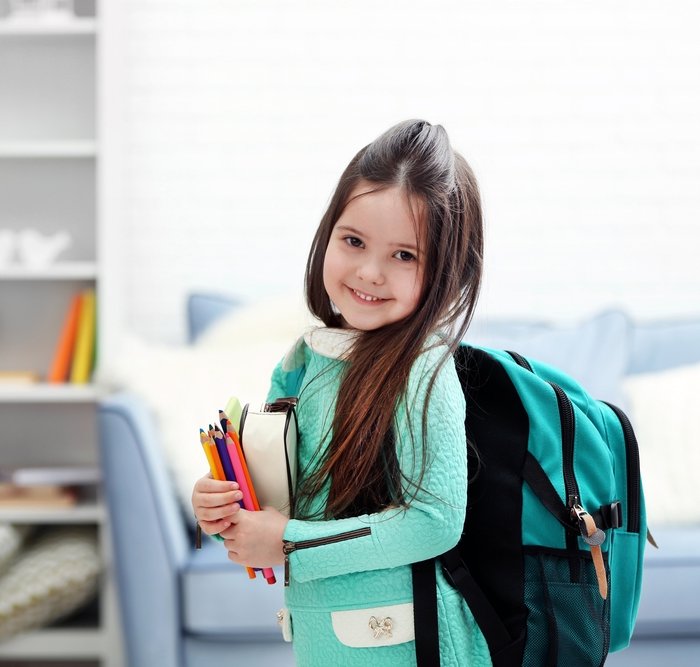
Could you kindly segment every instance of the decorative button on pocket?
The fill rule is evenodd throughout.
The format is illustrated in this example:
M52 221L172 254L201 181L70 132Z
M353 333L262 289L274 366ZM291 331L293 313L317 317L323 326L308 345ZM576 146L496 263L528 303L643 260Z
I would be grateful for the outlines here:
M283 636L284 641L288 642L292 642L292 635L291 616L288 608L282 608L276 613L277 621L281 628Z
M339 642L347 646L355 648L386 646L391 646L409 642L415 639L414 625L413 604L409 602L391 605L331 611L331 619L334 632Z
M378 619L374 616L371 616L369 620L369 628L373 631L375 639L380 639L386 637L390 638L394 635L392 635L393 620L389 617Z

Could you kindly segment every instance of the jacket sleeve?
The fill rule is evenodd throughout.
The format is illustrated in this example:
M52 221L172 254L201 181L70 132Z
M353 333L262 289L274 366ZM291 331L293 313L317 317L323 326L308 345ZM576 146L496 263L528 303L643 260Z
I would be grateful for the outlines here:
M426 443L422 437L422 415L428 383L438 361L446 351L444 347L429 350L420 356L411 372L406 400L400 402L396 412L396 433L397 451L403 475L417 481L425 448L426 468L419 490L407 508L392 508L376 513L336 520L310 521L293 519L288 522L284 535L288 555L290 577L301 582L361 571L395 567L437 556L456 545L462 533L466 509L467 483L467 462L464 395L452 360L448 359L437 375L428 406ZM408 496L412 497L416 490L408 488Z

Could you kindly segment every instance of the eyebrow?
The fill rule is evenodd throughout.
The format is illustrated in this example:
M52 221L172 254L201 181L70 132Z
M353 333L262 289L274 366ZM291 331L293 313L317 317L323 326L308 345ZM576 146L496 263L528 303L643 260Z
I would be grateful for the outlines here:
M367 235L359 231L352 227L345 225L338 225L334 228L338 230L342 230L361 236L365 236ZM409 243L391 243L392 246L406 248L413 251L417 252L417 248L415 244Z

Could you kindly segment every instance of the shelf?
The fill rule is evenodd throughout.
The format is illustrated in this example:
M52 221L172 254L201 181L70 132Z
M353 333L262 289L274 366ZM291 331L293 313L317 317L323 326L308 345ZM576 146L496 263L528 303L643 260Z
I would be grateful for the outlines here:
M59 384L38 383L34 384L23 384L1 383L0 388L0 403L88 403L98 401L107 391L103 388L92 384L74 385L69 383Z
M97 21L93 19L55 20L24 20L8 18L0 21L0 36L14 36L18 37L41 36L95 35L97 31Z
M104 656L107 644L104 640L103 631L98 628L81 629L56 627L43 629L23 634L0 643L0 659L12 658L21 659L33 658L38 659L55 659L59 658L76 659L98 659Z
M93 141L26 141L0 142L0 159L31 158L94 158L97 154L97 144Z
M19 266L10 266L0 267L0 280L43 280L47 281L60 280L93 280L97 278L97 264L94 262L58 262L46 268L36 269Z
M100 524L106 519L106 511L104 506L94 501L77 504L73 507L52 509L44 507L40 508L0 508L0 523L31 524Z

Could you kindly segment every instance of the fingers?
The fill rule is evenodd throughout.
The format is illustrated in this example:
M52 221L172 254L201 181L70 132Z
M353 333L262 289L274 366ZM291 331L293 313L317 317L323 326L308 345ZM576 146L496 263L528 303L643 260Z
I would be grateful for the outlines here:
M239 489L239 485L235 482L224 480L217 480L212 478L210 474L198 479L194 487L194 492L205 493L213 493Z
M242 510L238 503L232 503L214 507L207 507L197 506L195 509L195 515L200 522L203 521L213 522L222 520L228 518L230 523L233 521L236 514Z
M195 484L192 496L192 504L195 515L200 522L204 521L209 523L219 521L241 509L238 503L243 499L237 483L233 482L213 479L208 475L199 479Z
M225 540L223 541L229 540L233 540L235 533L235 525L231 524L226 528L219 532L219 535Z
M209 535L214 535L219 534L229 528L231 524L228 520L224 519L217 521L208 521L200 519L199 522L201 528L203 532Z

